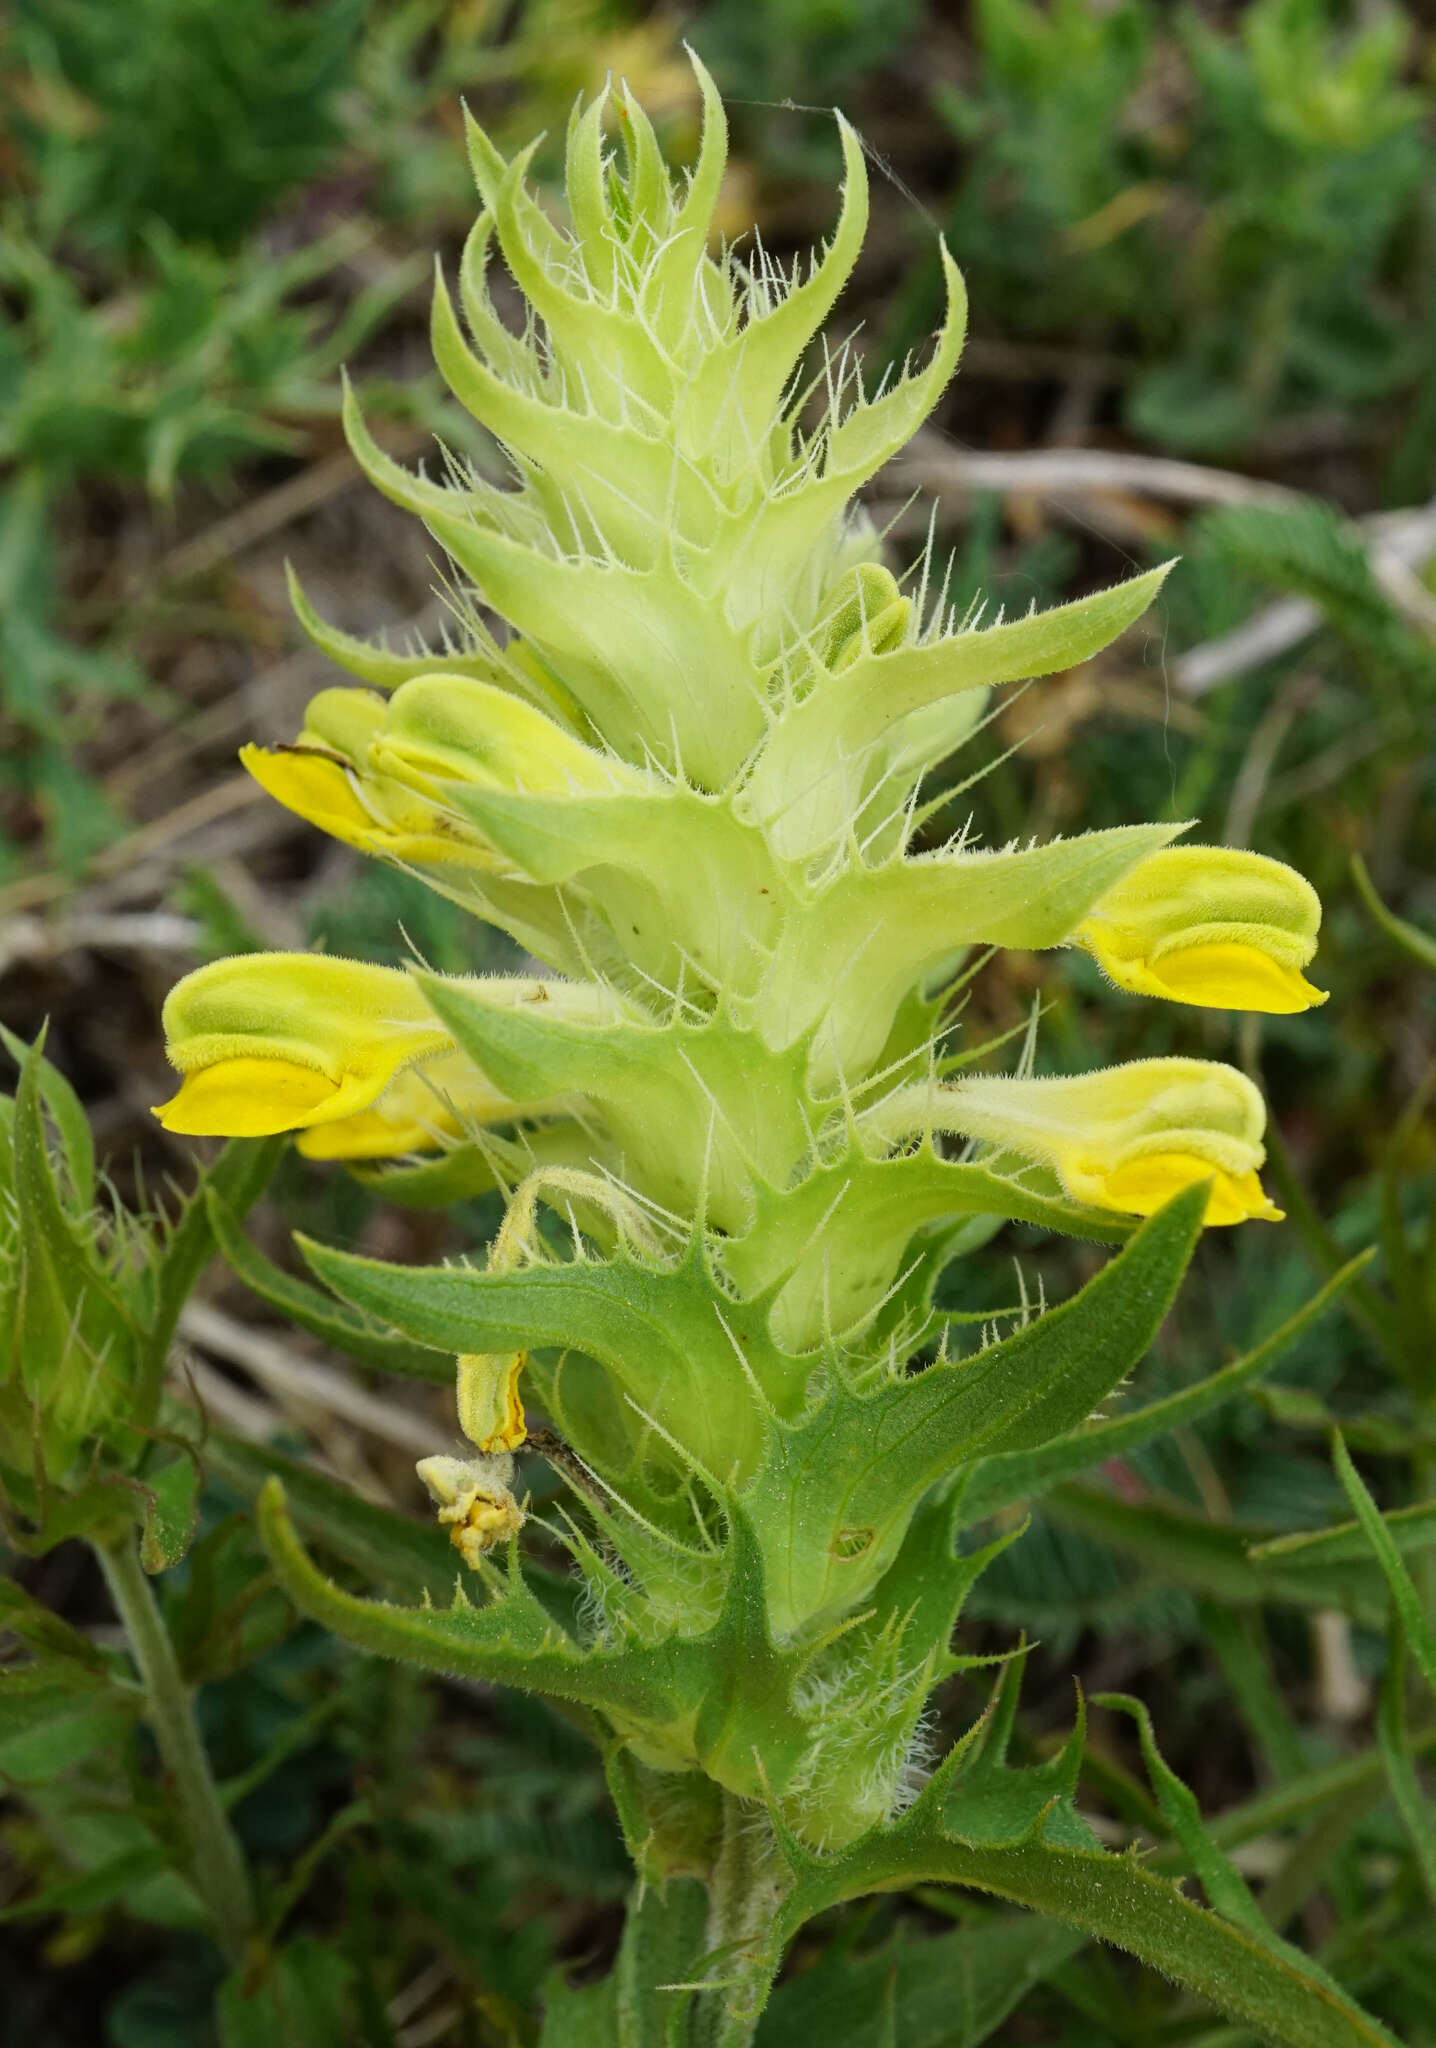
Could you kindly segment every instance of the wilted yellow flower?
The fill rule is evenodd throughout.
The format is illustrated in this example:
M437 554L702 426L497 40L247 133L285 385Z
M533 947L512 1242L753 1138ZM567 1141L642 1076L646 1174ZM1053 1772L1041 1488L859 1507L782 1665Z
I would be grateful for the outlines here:
M482 1452L511 1451L523 1444L529 1432L517 1385L528 1355L523 1351L507 1354L460 1354L457 1359L457 1406L461 1430Z
M420 1461L416 1470L438 1508L438 1521L449 1528L451 1541L469 1568L477 1570L481 1557L520 1531L526 1515L509 1488L514 1463L509 1456L478 1456L466 1460L438 1454Z
M1295 1013L1327 1000L1301 973L1315 952L1321 912L1316 892L1300 874L1275 859L1236 849L1193 846L1168 848L1149 855L1107 892L1073 933L1070 941L1088 951L1117 985L1132 992L1211 1007L1282 1013Z

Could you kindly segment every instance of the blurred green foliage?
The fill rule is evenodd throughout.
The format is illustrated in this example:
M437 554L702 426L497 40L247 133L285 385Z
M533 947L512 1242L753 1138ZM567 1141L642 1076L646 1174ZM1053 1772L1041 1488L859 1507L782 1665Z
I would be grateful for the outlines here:
M938 103L966 157L947 227L985 325L1006 336L1062 331L1081 341L1133 350L1143 366L1127 390L1127 423L1138 436L1195 453L1231 455L1283 416L1327 405L1363 405L1420 390L1429 373L1428 327L1435 275L1429 210L1433 157L1431 86L1407 83L1414 27L1395 6L1354 21L1328 0L1255 0L1218 24L1193 5L1131 0L1101 8L1086 0L974 0L977 76L969 88L939 88Z
M825 101L887 62L920 25L923 0L889 0L880 8L861 0L770 0L770 4L753 5L747 0L715 0L701 13L698 38L705 61L723 80L731 80L731 100L738 105L744 93L771 106L788 96L802 102Z
M36 180L37 232L47 244L65 232L92 249L125 252L156 223L182 241L232 248L290 188L326 169L341 138L335 98L349 71L362 12L361 0L325 0L321 6L297 8L269 0L238 10L224 0L142 0L124 8L95 7L84 0L18 0L11 25L25 81L11 118Z

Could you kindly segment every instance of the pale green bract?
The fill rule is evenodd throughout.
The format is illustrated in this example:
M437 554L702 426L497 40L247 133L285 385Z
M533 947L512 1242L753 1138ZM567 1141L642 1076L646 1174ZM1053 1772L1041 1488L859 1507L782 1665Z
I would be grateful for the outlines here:
M441 483L399 469L345 398L350 445L378 488L421 517L473 590L461 645L412 656L361 645L297 607L310 635L365 687L317 698L295 748L246 754L266 789L348 843L408 868L530 949L553 974L490 980L276 955L216 963L174 990L165 1017L183 1088L161 1114L172 1129L254 1135L292 1129L312 1157L413 1158L376 1178L394 1198L432 1205L501 1186L509 1215L486 1263L416 1271L306 1244L310 1267L347 1306L270 1268L214 1201L214 1228L242 1274L300 1323L381 1364L401 1337L420 1360L456 1357L470 1459L439 1443L422 1469L474 1589L407 1609L340 1590L308 1560L276 1484L261 1505L275 1567L301 1607L367 1649L552 1695L595 1733L644 1885L613 1981L554 1999L552 2041L745 2043L790 1933L835 1900L928 1878L974 1883L1126 1946L1300 2048L1380 2038L1314 1968L1101 1849L1073 1804L1082 1734L1040 1769L1006 1766L1016 1677L938 1768L924 1722L966 1590L1007 1534L963 1541L964 1500L1003 1497L1025 1454L1063 1442L1079 1470L1087 1421L1144 1356L1203 1224L1272 1213L1260 1188L1262 1103L1244 1077L1216 1063L1162 1059L1067 1081L963 1076L946 1003L983 948L1086 945L1135 985L1148 942L1184 956L1184 999L1217 1003L1271 984L1292 1008L1317 927L1307 885L1267 861L1257 919L1244 856L1187 849L1171 872L1181 915L1122 885L1181 829L1144 824L1039 846L915 848L922 779L974 731L989 687L1086 661L1141 616L1165 570L1047 613L983 627L893 568L853 494L914 434L954 370L963 336L963 286L945 252L948 318L926 362L870 394L845 350L803 367L859 252L867 217L863 152L845 123L843 207L825 250L792 270L707 247L726 157L723 108L705 74L702 153L686 182L669 174L643 111L621 92L622 170L605 147L606 98L573 119L564 230L476 127L469 142L484 208L459 272L465 330L440 279L432 333L441 372L509 458L503 484L457 461ZM1007 1218L1127 1245L1076 1298L954 1358L933 1291L943 1267ZM572 1564L565 1579L520 1562L524 1397L548 1419L536 1439L572 1488L545 1526ZM496 248L531 308L523 334L502 324L485 281ZM502 645L480 622L479 601L511 622Z

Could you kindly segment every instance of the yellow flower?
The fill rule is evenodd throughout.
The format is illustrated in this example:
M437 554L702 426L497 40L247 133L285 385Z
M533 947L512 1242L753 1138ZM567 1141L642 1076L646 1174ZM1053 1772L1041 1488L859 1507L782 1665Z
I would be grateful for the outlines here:
M454 675L428 675L403 684L389 701L386 717L370 743L368 758L374 769L417 790L442 796L445 784L467 784L481 789L553 796L604 795L650 787L646 774L592 749L570 735L556 721L514 695L477 679Z
M553 1093L516 1102L493 1084L437 1019L415 979L400 970L320 955L276 954L236 956L197 969L173 989L163 1010L168 1056L184 1077L178 1094L154 1112L168 1130L191 1135L257 1136L299 1131L298 1149L311 1158L358 1160L434 1149L483 1125L571 1110L572 1098ZM588 985L499 977L483 982L484 999L491 1005L542 1003L560 1014L586 1014L593 1007Z
M1167 848L1146 857L1106 894L1071 935L1070 942L1089 952L1117 985L1132 992L1211 1007L1285 1013L1297 1012L1327 1000L1301 973L1314 954L1321 913L1319 899L1302 876L1276 860L1241 850L1195 846Z
M438 1454L420 1461L416 1469L438 1509L438 1520L449 1527L450 1540L470 1569L477 1569L484 1555L520 1531L526 1516L508 1486L514 1463L508 1455L462 1459Z
M276 953L219 960L185 977L170 994L163 1013L169 1057L184 1077L178 1094L155 1112L167 1129L191 1135L254 1136L340 1123L370 1111L400 1075L437 1056L454 1053L453 1039L436 1021L415 982L403 971L318 955Z
M464 1354L457 1357L457 1401L460 1429L482 1451L511 1451L519 1447L527 1438L526 1416L517 1386L528 1355L522 1351L509 1354Z
M353 1161L390 1158L439 1149L447 1142L463 1138L479 1126L506 1121L516 1114L515 1104L491 1084L465 1054L439 1052L397 1073L371 1107L338 1118L313 1124L299 1133L295 1149L308 1158Z
M240 749L240 761L271 797L308 822L359 851L417 867L460 867L490 870L501 864L493 850L469 827L410 792L391 777L362 774L337 756L303 745L270 750L251 744Z
M974 1076L952 1083L902 1088L859 1120L868 1142L885 1146L924 1130L957 1132L1051 1169L1069 1195L1083 1203L1136 1215L1149 1215L1182 1189L1207 1179L1212 1183L1204 1221L1209 1225L1281 1219L1259 1183L1265 1113L1261 1095L1243 1074L1218 1062L1158 1057L1071 1077Z

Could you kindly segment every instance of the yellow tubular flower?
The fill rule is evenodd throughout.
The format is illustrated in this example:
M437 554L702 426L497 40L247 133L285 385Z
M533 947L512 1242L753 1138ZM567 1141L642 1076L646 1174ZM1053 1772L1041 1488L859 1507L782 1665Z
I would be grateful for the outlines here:
M453 1054L453 1039L436 1021L416 983L403 971L317 955L268 954L221 959L190 974L172 990L162 1013L169 1057L184 1077L178 1094L155 1112L168 1130L193 1135L256 1136L337 1123L369 1112L400 1075L438 1054Z
M371 1107L337 1119L317 1123L299 1133L295 1148L307 1158L354 1161L390 1158L440 1149L448 1142L463 1138L480 1126L509 1120L517 1113L515 1104L493 1086L465 1054L440 1052L398 1073ZM525 1104L526 1111L550 1106Z
M453 781L483 788L540 795L605 795L648 786L647 776L582 744L551 718L515 696L477 679L451 675L429 675L407 682L395 692L382 727L373 737L368 758L375 769L423 792Z
M1277 860L1235 849L1194 846L1168 848L1148 856L1103 896L1068 941L1085 949L1117 985L1132 992L1204 1006L1288 1014L1327 1000L1301 973L1315 952L1321 911L1316 893L1301 875Z
M1265 1112L1261 1095L1242 1073L1219 1063L1176 1057L1143 1060L1078 1076L1046 1077L975 1076L957 1082L902 1089L860 1120L870 1138L888 1144L923 1130L957 1132L1052 1169L1069 1195L1086 1204L1137 1215L1149 1215L1184 1188L1207 1179L1212 1183L1204 1221L1209 1225L1281 1219L1259 1184Z
M363 775L334 754L299 745L272 750L249 744L240 749L240 761L271 797L305 820L360 852L420 867L459 867L492 870L502 863L472 828L419 798L387 775Z

